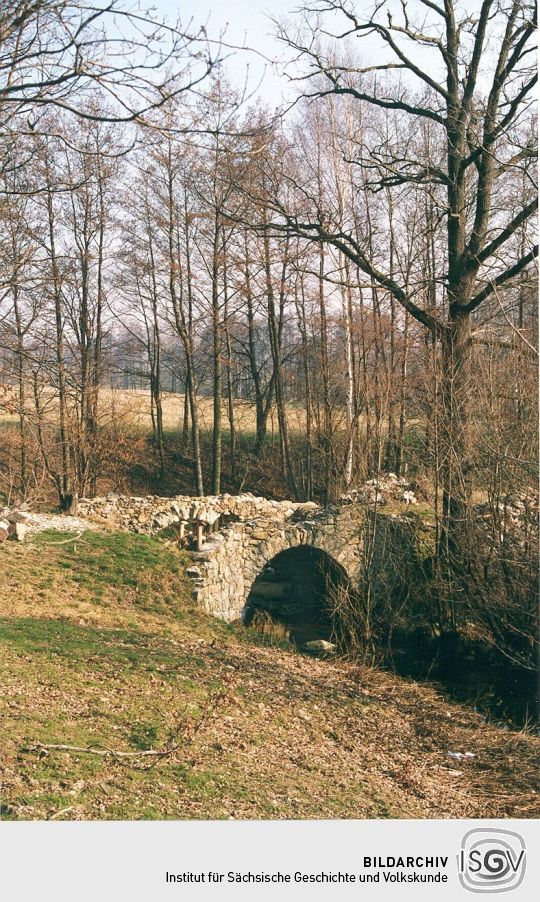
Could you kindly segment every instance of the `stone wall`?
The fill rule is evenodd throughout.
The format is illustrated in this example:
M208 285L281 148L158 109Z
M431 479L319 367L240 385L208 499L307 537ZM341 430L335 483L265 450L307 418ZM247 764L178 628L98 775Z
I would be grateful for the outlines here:
M187 572L192 581L193 597L207 612L228 621L241 619L253 582L268 562L282 551L302 545L310 545L327 553L344 569L354 586L358 586L363 563L366 527L373 505L350 495L343 498L341 502L324 509L312 502L302 503L272 501L247 493L236 496L223 495L200 498L185 496L166 498L154 496L139 497L116 495L79 501L79 514L97 524L104 522L113 527L151 535L175 524L183 524L195 560ZM389 537L399 530L399 516L388 514L396 526L383 534ZM402 484L394 477L392 483L400 494L404 492ZM407 508L410 499L400 497L401 503ZM377 504L385 504L385 499L376 497Z
M193 598L209 613L228 621L241 620L253 582L269 561L282 551L302 545L311 545L324 551L340 564L354 584L358 583L362 561L363 529L365 510L354 505L322 510L315 510L306 518L304 511L299 510L286 517L261 517L233 524L212 535L194 556L195 564L187 570L193 582Z
M361 563L365 506L348 502L323 509L314 503L276 502L247 493L238 496L224 495L199 498L184 496L165 498L153 496L139 497L116 495L79 501L79 515L90 518L94 523L105 522L110 526L150 535L177 523L184 523L188 529L197 522L206 526L204 538L193 553L195 563L187 571L193 583L193 597L207 612L229 621L241 618L253 581L271 559L286 549L308 544L327 552L341 565L354 583L358 581Z
M291 516L299 509L307 511L319 507L313 503L279 502L245 493L233 496L228 494L216 496L194 497L181 495L168 498L157 496L146 496L142 497L113 494L91 499L83 498L78 501L78 512L81 516L90 518L97 523L101 521L118 528L151 535L169 526L182 522L190 523L198 520L212 527L220 517L235 518L242 520L264 516L284 518Z

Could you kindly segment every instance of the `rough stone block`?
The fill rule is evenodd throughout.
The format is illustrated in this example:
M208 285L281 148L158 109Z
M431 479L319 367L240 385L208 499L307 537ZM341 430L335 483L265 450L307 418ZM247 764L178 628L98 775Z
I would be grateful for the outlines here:
M7 515L6 519L11 523L28 523L31 519L31 515L27 512L18 509L12 511Z
M14 523L10 523L8 532L9 538L15 541L24 541L27 531L27 527L24 523L16 522Z

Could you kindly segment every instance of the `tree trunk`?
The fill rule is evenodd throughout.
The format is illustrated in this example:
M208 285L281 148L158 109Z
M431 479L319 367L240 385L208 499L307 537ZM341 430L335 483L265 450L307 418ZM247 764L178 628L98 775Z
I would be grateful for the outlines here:
M226 254L224 252L223 267L223 281L224 303L223 315L225 339L226 351L227 355L226 360L227 394L227 408L230 436L230 467L231 481L234 488L236 488L237 478L237 440L234 410L234 399L232 369L233 362L232 357L232 349L228 318L228 278ZM225 248L225 234L223 229L223 248Z
M255 325L255 320L253 304L253 295L251 281L248 240L246 231L244 240L245 270L245 285L248 327L248 356L250 372L252 378L255 397L256 419L256 437L253 452L256 455L260 454L266 437L268 416L271 405L265 406L261 386L261 382L257 359Z
M275 379L275 394L279 428L281 465L284 478L295 499L299 497L292 461L283 391L281 353L281 339L282 317L280 313L279 324L276 315L274 286L273 288L270 254L270 248L268 235L265 231L264 238L265 272L268 309L268 321L269 333ZM284 284L285 274L282 270L282 292Z
M303 372L304 370L305 394L306 434L306 456L303 477L304 497L306 501L311 501L313 497L313 449L312 426L312 393L307 334L307 327L305 306L304 285L303 279L301 279L300 292L296 284L295 295L295 301L298 319L298 325L301 337Z
M54 299L55 341L55 353L57 368L58 386L59 422L62 467L60 478L55 481L59 497L59 504L61 509L65 509L71 494L70 488L69 441L67 425L67 399L64 342L64 329L60 280L56 251L52 189L49 185L47 192L47 206L51 270Z
M219 495L221 490L222 438L222 347L223 341L222 324L219 301L219 241L220 235L219 218L216 212L214 227L213 255L212 260L212 313L213 335L213 426L212 449L212 491L213 495Z
M466 528L471 490L471 466L469 440L470 360L470 315L459 312L451 318L449 326L442 339L442 426L443 524L453 551L457 551L460 536Z

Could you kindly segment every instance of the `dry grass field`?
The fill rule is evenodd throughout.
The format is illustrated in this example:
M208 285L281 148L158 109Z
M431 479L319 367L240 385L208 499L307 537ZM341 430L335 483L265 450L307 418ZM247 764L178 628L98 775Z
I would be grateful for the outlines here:
M150 430L152 425L150 406L150 392L146 390L129 390L102 388L100 392L100 416L105 423L114 417L127 424ZM164 430L175 431L182 427L184 404L184 395L177 393L163 393L163 410ZM252 402L236 399L234 405L237 430L244 434L254 434L256 425L255 406ZM197 401L201 430L210 430L212 426L213 402L211 396L199 396ZM305 428L305 411L300 407L288 404L288 419L292 432L301 431ZM50 421L56 420L56 405L51 393L48 397L46 391L44 405ZM0 423L17 423L17 415L0 409ZM269 415L268 428L270 434L278 432L277 417L273 411ZM225 430L228 426L227 413L227 401L223 402L222 409L223 423ZM28 415L32 418L32 410Z

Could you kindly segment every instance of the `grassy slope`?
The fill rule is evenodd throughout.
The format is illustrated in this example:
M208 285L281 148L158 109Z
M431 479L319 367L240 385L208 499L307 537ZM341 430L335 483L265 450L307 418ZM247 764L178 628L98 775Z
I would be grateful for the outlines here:
M349 664L310 660L283 648L262 646L257 636L206 617L191 606L184 570L186 559L158 540L118 533L87 533L82 541L49 532L29 544L0 546L0 700L2 747L2 817L15 819L264 818L534 816L537 738L485 725L474 712L445 700L435 689ZM44 750L41 745L54 743L138 753L162 748L167 755L120 758L70 751ZM471 751L477 756L464 762L449 759L447 750Z

